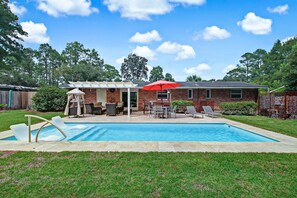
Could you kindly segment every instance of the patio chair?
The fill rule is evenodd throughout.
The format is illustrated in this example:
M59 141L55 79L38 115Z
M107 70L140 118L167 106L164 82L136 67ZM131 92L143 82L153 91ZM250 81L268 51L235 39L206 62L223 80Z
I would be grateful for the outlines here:
M70 127L66 125L60 116L56 116L51 119L52 123L62 129L84 129L88 127L85 125L77 125Z
M204 118L204 115L202 113L198 113L195 108L194 106L186 106L186 110L187 108L186 113L187 114L191 114L193 118L195 118L199 117Z
M165 116L163 115L164 113L162 107L163 106L154 106L153 109L153 116L154 118L159 117L159 118Z
M176 116L177 106L172 107L174 108L170 108L169 112L169 116L171 119L172 115L173 114L174 114L174 118L176 118Z
M16 138L17 140L22 141L28 141L29 136L28 131L29 131L28 126L24 123L21 124L11 125L10 128L11 129L13 134ZM61 137L55 135L51 135L46 137L40 139L40 140L45 141L58 141L62 139ZM35 136L31 134L31 139L35 139Z
M106 103L106 115L111 116L116 116L117 112L116 105L115 103Z
M222 113L218 112L214 112L210 106L202 106L205 114L213 118L214 117L221 117L222 115Z

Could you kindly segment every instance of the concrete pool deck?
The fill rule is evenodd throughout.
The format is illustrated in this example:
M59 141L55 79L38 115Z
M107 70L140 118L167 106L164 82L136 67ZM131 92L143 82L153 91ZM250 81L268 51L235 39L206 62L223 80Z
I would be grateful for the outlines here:
M287 153L297 153L297 139L289 136L273 132L248 125L222 118L212 118L206 117L202 119L189 117L178 113L177 118L165 119L156 119L143 114L141 112L133 113L130 118L122 115L113 117L104 115L96 116L89 115L81 118L64 118L64 122L125 122L166 123L226 123L270 138L280 141L278 142L249 143L235 142L151 142L137 141L133 142L127 141L107 141L97 142L87 141L81 142L77 141L65 142L32 142L32 143L17 141L12 141L0 140L0 151L22 151L51 152L74 151L84 151L107 152L264 152ZM0 132L0 139L12 136L12 132L10 131ZM44 124L42 122L38 124L32 125L32 130L36 129Z

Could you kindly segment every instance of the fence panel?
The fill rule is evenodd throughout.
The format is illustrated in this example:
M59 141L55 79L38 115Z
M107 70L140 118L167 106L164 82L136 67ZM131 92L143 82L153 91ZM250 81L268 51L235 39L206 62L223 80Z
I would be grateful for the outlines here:
M12 104L11 108L14 109L25 109L32 106L32 98L35 94L37 92L29 92L17 91L13 91L12 98ZM0 104L6 104L8 107L9 99L9 91L0 91Z
M297 119L297 92L283 92L285 93L270 94L259 96L259 114L262 115L271 117L284 118L284 119L288 118L293 119Z

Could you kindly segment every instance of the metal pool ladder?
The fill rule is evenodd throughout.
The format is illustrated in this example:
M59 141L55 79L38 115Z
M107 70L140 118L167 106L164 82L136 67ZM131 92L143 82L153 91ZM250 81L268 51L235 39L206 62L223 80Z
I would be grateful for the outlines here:
M35 138L35 142L39 142L38 141L39 134L42 128L49 124L54 126L54 127L58 129L58 130L64 137L64 138L68 137L66 135L61 128L54 124L50 121L46 119L39 116L33 115L26 115L24 116L28 118L28 127L29 131L28 129L29 137L29 142L31 142L31 118L36 118L41 120L45 122L47 122L41 126L38 131Z

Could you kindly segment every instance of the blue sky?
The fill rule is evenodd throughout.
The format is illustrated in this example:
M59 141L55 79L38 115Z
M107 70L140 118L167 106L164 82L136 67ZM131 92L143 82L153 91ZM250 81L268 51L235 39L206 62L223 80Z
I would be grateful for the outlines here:
M26 47L38 48L39 44L47 42L60 52L65 48L67 42L77 41L82 43L88 48L96 48L106 63L114 65L119 69L122 58L133 52L148 58L150 67L159 65L163 66L164 71L172 74L176 80L183 80L191 74L196 74L205 79L222 78L225 72L233 68L238 62L241 55L248 51L252 52L259 48L269 50L277 39L281 40L297 35L297 1L293 0L172 0L51 0L20 0L9 2L13 12L18 15L23 29L29 33L29 37L23 40Z

